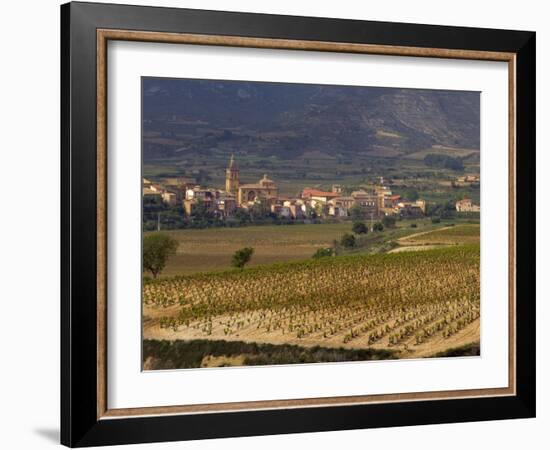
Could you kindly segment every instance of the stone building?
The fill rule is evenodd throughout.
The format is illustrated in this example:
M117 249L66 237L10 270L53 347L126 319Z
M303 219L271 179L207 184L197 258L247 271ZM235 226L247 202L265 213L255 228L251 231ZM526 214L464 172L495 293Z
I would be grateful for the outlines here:
M165 191L162 195L162 199L165 204L171 207L173 207L177 205L177 198L176 193L168 191Z
M379 202L377 194L368 193L363 190L351 192L351 196L354 200L354 206L360 207L363 212L368 215L371 215L375 217L379 216Z
M274 181L268 178L266 173L263 178L256 183L239 185L238 192L238 204L241 205L257 201L271 203L278 199L278 188Z
M234 160L234 156L232 155L230 160L229 165L226 169L226 177L225 188L226 192L230 194L236 198L238 194L239 186L239 170Z
M410 218L420 217L426 214L426 202L423 200L416 200L415 202L411 202L403 201L398 202L394 209L394 213L401 217Z
M471 199L463 199L456 202L455 207L457 212L480 212L480 206L478 205L473 204Z

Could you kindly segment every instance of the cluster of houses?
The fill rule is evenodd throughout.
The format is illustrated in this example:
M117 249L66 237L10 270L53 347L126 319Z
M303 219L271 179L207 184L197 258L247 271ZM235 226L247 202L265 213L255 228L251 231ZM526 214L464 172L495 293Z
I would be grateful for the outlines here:
M305 219L311 217L313 212L318 217L344 218L352 215L353 208L357 207L365 217L379 218L385 215L395 215L405 217L419 217L426 214L426 204L425 200L406 201L398 195L394 195L389 188L381 184L369 190L356 190L345 196L340 185L333 185L329 192L307 187L295 196L280 195L277 184L265 175L256 183L241 184L239 170L232 156L226 171L225 189L220 189L188 184L177 179L165 179L162 186L143 178L143 196L172 206L182 204L186 214L193 215L198 207L222 217L232 217L238 209L249 210L256 207L263 211L273 213L281 217L295 219Z
M455 203L455 207L457 212L480 212L480 206L473 203L471 199L467 198L460 200Z
M480 183L480 175L467 174L466 175L460 176L455 179L459 183L468 183L472 184L476 183Z

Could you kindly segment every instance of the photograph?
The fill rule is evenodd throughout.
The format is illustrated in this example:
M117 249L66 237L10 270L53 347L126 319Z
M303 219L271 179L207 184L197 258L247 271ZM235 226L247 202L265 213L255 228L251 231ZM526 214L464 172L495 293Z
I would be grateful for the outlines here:
M154 370L480 356L480 92L382 87L260 82L256 81L141 77L142 210L142 369Z

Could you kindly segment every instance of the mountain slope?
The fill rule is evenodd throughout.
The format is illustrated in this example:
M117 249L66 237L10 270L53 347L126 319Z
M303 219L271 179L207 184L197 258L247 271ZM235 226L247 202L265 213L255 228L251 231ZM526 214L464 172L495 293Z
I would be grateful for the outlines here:
M247 151L263 156L275 156L285 159L294 159L312 151L335 155L350 156L358 152L371 152L377 156L396 157L437 145L449 147L478 149L479 145L479 93L475 92L295 84L204 80L187 80L143 78L143 110L144 160L195 153L206 155L214 151L232 152Z

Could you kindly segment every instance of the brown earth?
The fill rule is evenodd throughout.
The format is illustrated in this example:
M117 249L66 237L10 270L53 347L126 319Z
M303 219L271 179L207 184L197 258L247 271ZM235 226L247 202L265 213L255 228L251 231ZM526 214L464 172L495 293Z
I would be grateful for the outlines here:
M326 347L354 349L363 349L367 348L400 350L402 356L407 358L426 357L448 349L479 341L480 335L480 323L479 319L473 322L452 336L445 338L439 333L433 336L423 343L416 344L414 334L398 345L390 346L387 335L372 345L368 345L368 334L360 335L348 342L343 342L344 336L348 330L325 338L321 333L313 333L299 339L295 333L283 332L279 330L268 332L264 329L258 329L252 314L251 323L232 334L225 334L223 322L227 321L228 317L220 316L212 320L213 325L211 334L206 335L197 324L192 324L188 327L182 325L175 331L171 328L160 328L159 323L160 317L171 315L179 309L175 306L168 308L151 307L147 306L144 310L144 323L143 338L161 340L184 340L203 339L236 341L277 344L292 344L307 347L319 346Z

